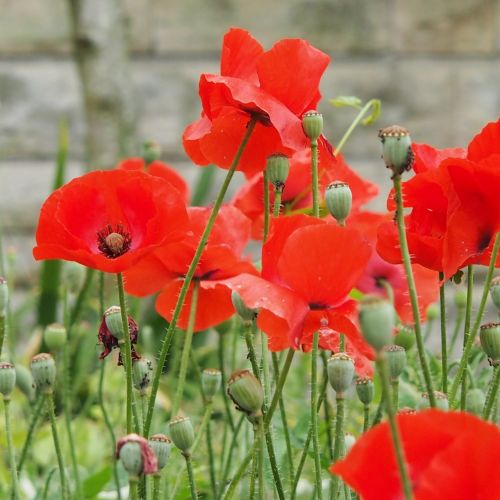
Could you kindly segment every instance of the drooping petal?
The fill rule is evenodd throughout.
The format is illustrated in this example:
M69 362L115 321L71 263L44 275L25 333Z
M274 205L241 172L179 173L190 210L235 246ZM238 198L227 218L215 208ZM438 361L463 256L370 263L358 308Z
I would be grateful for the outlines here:
M447 158L465 158L467 153L466 149L460 148L452 148L438 149L426 144L419 144L413 143L412 148L414 156L413 170L418 174L431 170L437 169L440 163Z
M500 155L500 119L495 122L490 122L482 129L480 133L475 136L469 144L467 151L467 159L474 161L481 161L493 155Z

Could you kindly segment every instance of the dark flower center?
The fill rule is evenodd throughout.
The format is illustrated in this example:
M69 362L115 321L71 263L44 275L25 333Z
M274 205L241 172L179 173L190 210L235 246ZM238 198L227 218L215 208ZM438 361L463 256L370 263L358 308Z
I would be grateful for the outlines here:
M112 259L119 257L128 251L131 246L131 237L129 232L120 224L118 224L114 227L108 224L106 227L97 232L97 238L98 248L107 258Z

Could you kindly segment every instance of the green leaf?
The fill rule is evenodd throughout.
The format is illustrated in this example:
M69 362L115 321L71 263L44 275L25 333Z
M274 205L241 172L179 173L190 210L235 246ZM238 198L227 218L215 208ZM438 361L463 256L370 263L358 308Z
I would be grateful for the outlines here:
M354 96L339 96L328 101L335 107L353 107L357 109L361 109L362 105L362 100Z
M362 124L366 126L370 125L376 121L379 117L381 113L381 101L378 99L373 99L370 101L371 105L371 114L362 120Z
M85 498L94 498L106 485L111 479L112 475L112 466L108 466L103 469L92 475L86 478L83 483L83 491Z

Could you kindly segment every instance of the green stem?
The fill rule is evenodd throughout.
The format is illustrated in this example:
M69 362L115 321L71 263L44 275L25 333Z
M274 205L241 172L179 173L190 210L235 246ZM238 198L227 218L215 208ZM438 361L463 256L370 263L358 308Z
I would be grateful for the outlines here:
M38 394L33 413L30 422L29 427L25 441L20 455L19 462L17 468L19 474L23 467L29 448L31 444L35 429L41 414L41 411L44 404L44 398L42 394Z
M472 265L468 265L467 284L467 294L466 307L464 327L463 348L464 350L470 333L471 326L472 316L473 291L474 279L474 269ZM461 410L464 411L466 407L467 393L467 379L465 376L462 381L461 387L460 406Z
M317 140L311 140L310 146L311 150L311 158L312 180L312 188L313 216L318 218L320 214L319 207L319 194L318 171L318 147Z
M260 456L259 450L263 447L263 443L259 443L258 447L254 449L254 452L252 458L252 465L249 483L249 492L248 496L249 500L254 500L255 496L255 487L257 479L259 475L259 454ZM254 429L254 440L259 439L258 429Z
M408 470L401 441L394 410L391 399L391 391L388 370L384 354L383 352L378 355L376 362L383 386L385 395L385 404L388 417L392 440L393 443L401 481L403 488L404 496L406 500L411 500L413 497L410 479L409 480Z
M318 394L317 379L317 358L319 339L319 333L317 330L313 336L313 342L311 356L311 417L312 435L315 471L315 482L317 490L317 495L320 500L322 499L321 463L321 459L318 435L318 417L316 409L317 407Z
M269 221L270 204L269 181L267 170L265 169L263 173L263 179L264 187L263 185L264 193L264 217L263 240L263 245L267 240L269 231L269 227L270 219Z
M213 447L212 441L211 420L209 419L207 423L206 432L206 438L207 448L209 459L209 470L211 486L213 496L215 499L217 492L217 487L215 469L215 463Z
M281 187L276 188L275 186L274 193L274 200L273 211L273 215L275 218L279 217L280 213L281 205L282 192L283 188Z
M6 325L6 316L2 315L0 317L0 356L1 358L4 341Z
M60 477L61 491L62 496L63 500L65 500L69 498L63 458L59 440L56 422L54 407L53 395L51 392L47 392L45 396L47 408L51 424L52 435L57 458Z
M19 494L18 477L16 467L15 452L12 437L10 414L10 396L4 396L5 429L7 439L7 443L9 462L10 469L11 475L11 481L12 495L16 500L19 498Z
M270 381L269 367L268 358L268 343L267 336L261 331L260 339L261 343L261 357L262 373L264 393L264 403L263 407L266 412L269 406L269 402L271 390Z
M133 399L132 384L132 356L130 335L129 331L125 295L123 283L123 277L122 273L117 273L117 283L122 323L122 331L123 337L119 342L121 346L122 355L125 367L126 375L126 424L127 434L132 433L132 403Z
M159 387L160 379L176 326L178 318L183 307L184 301L202 254L205 247L228 188L240 159L256 124L256 119L251 119L248 124L246 132L238 149L224 181L218 194L205 228L188 270L179 294L175 308L160 351L158 362L153 377L150 396L148 406L148 410L144 432L145 438L149 435L156 398Z
M448 377L447 360L447 352L448 354L447 345L446 316L445 289L444 274L443 272L439 272L439 280L441 284L440 287L440 316L441 338L441 350L442 380L441 385L443 394L447 394Z
M253 456L254 456L255 450L258 445L258 440L254 440L254 443L252 447L247 453L236 472L228 488L223 496L223 500L229 500L233 497L236 488L245 472L246 472L249 464ZM221 489L223 486L221 484Z
M244 414L242 414L234 430L227 457L225 464L223 468L223 472L220 484L220 489L219 496L221 496L227 480L232 463L232 457L237 445L238 441L238 436L243 423L246 418Z
M198 430L198 432L191 448L191 454L194 454L200 443L202 438L205 433L207 426L212 414L213 403L206 403L206 406L203 418Z
M463 308L459 308L457 312L457 315L453 332L451 341L448 350L448 356L452 355L455 347L462 324L462 322L464 319L465 311Z
M225 383L226 379L225 371L224 348L223 335L219 333L218 340L218 352L219 368L221 372L221 376L222 382L220 387L222 399L224 403L225 412L226 416L226 421L229 425L232 431L234 432L235 427L232 415L229 404L229 399L226 395ZM236 332L231 332L234 334Z
M160 500L161 486L161 475L157 472L153 477L153 494L152 499L155 500Z
M172 416L176 416L179 410L181 401L183 396L191 347L196 317L197 306L199 291L199 283L196 279L194 282L191 300L187 329L185 333L185 337L180 366L179 374L177 380L177 388L172 406Z
M252 322L245 321L244 324L245 335L245 339L248 351L248 356L250 360L253 372L256 378L260 380L260 376L259 369L256 356L255 348L253 342L253 326Z
M494 271L500 244L500 232L496 236L491 255L491 258L486 277L483 291L479 307L474 325L467 339L459 366L449 394L449 399L452 408L455 408L455 399L458 388L464 374L469 357L470 352L477 333L480 327L489 292L489 287Z
M190 455L184 455L186 461L186 465L187 469L190 488L191 495L191 499L193 500L197 500L197 494L196 487L193 470L192 464L191 457Z
M138 481L136 477L129 477L129 499L132 500L138 500Z
M335 439L334 448L333 463L337 462L341 455L341 451L343 447L344 435L343 425L344 423L344 413L345 405L344 398L343 394L337 394L336 400L337 412L335 430ZM333 476L332 483L332 489L335 496L337 492L339 487L339 476Z
M57 470L57 467L53 467L49 472L46 479L42 493L42 497L41 495L42 500L46 500L48 496L49 489L51 481L53 476Z
M370 406L368 405L364 405L363 412L363 433L364 433L368 430L369 426L370 416Z
M417 348L427 390L431 408L436 406L435 397L429 368L427 363L421 328L417 293L411 264L404 220L404 210L402 197L401 180L401 176L394 173L393 180L397 208L396 213L400 245L408 286L413 315Z
M391 380L392 397L393 401L393 405L394 411L396 411L397 412L399 404L399 379L398 379Z
M500 383L500 364L493 367L493 372L488 392L483 411L482 418L487 421L489 420L491 412L498 390Z
M258 451L258 466L259 488L259 500L264 500L265 498L264 468L264 435L265 437L263 418L261 417L258 422L258 429L257 431L259 444Z
M284 500L285 498L284 491L279 471L275 454L272 436L271 430L271 426L265 426L265 437L269 460L274 481L275 482L276 492L280 500Z

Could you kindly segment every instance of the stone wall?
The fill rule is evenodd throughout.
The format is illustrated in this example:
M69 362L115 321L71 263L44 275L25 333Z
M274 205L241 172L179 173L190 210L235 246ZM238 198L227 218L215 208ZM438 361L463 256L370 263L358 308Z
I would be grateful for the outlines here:
M194 179L197 170L187 162L182 150L181 135L184 126L198 115L197 80L201 72L217 72L219 48L223 34L230 25L247 28L267 47L281 37L304 37L332 56L332 63L322 83L323 96L354 95L366 100L377 96L383 103L381 125L397 122L410 127L414 141L444 146L464 145L484 123L500 116L500 0L251 0L128 0L132 65L139 112L138 127L141 138L154 138L162 144L165 159L183 170L189 179ZM76 176L82 165L84 128L77 75L70 53L68 16L65 0L0 0L0 216L7 234L7 244L17 247L23 267L31 268L32 233L39 207L49 190L51 179L59 118L67 118L70 127L71 174ZM385 195L387 176L380 163L376 127L357 131L344 150L348 161L364 175L382 184ZM319 109L325 114L327 135L335 142L354 117L351 109L333 109L325 101ZM383 207L383 196L374 206Z

